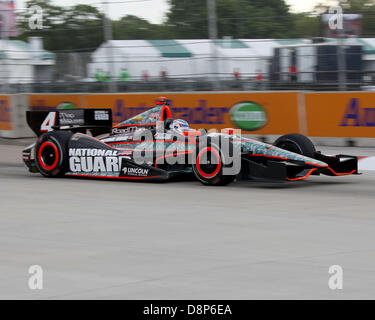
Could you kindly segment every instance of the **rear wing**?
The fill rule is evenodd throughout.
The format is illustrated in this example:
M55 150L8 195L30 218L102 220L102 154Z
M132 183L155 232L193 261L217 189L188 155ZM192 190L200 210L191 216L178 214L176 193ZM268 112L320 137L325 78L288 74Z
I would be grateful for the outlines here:
M44 133L55 130L69 130L75 132L84 132L87 130L92 130L93 135L97 135L109 132L112 127L112 109L80 109L62 110L40 111L27 111L26 114L27 122L30 128L39 136Z

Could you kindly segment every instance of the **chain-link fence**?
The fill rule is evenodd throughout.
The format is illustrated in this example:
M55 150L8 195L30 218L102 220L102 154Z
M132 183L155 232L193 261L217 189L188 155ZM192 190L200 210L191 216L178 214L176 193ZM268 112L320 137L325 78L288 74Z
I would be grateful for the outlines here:
M10 46L0 51L0 73L1 93L73 92L129 92L162 91L191 91L292 90L340 90L343 84L338 82L344 78L344 90L371 90L375 83L375 62L367 52L362 39L352 40L343 46L333 40L317 43L304 39L294 40L294 44L282 45L287 41L267 40L230 40L229 45L224 42L217 44L216 56L212 55L210 40L194 40L186 41L176 40L171 44L151 44L141 45L138 40L121 41L99 47L96 51L86 52L63 52L49 53L44 50L35 51L31 50L15 49ZM160 51L168 49L170 57L159 55L148 55L147 50L156 49ZM183 44L189 54L180 57L176 54ZM344 48L343 52L344 66L339 65L340 48ZM243 47L233 47L233 42L238 46L241 41Z

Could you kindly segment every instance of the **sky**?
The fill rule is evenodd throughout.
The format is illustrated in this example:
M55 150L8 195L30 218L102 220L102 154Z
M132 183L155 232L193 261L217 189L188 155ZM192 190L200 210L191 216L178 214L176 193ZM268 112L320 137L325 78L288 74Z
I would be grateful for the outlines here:
M168 7L167 0L107 0L110 4L110 8L109 13L112 19L117 19L128 14L138 16L146 19L153 23L162 23L166 12L168 11ZM304 12L311 11L317 3L325 2L325 0L285 0L290 5L293 12ZM54 3L59 5L68 6L79 4L95 4L100 8L104 8L101 3L105 0L50 0ZM26 0L15 0L16 2L17 9L25 8L25 4Z

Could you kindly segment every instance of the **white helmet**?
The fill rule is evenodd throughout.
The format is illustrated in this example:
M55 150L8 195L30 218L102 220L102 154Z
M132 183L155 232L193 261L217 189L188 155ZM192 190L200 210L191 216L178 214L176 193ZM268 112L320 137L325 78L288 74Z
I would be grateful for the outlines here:
M170 126L170 129L178 130L182 130L183 131L189 129L189 125L187 121L181 119L177 119L173 121Z

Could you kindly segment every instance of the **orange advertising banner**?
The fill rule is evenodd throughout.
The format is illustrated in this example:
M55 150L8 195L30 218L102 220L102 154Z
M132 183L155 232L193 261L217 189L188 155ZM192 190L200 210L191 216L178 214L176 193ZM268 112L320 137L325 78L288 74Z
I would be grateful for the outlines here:
M208 129L239 128L247 133L260 134L283 134L299 131L298 102L298 92L261 92L257 93L239 92L237 93L173 93L169 94L163 93L135 94L97 94L75 95L30 95L30 105L32 110L55 108L71 104L79 108L112 108L114 123L118 123L130 118L154 106L159 96L166 96L170 101L170 106L174 118L180 118L188 121L192 128L203 128Z
M0 130L3 130L10 131L13 129L11 115L11 104L10 97L8 96L0 95Z
M375 92L344 92L342 93L306 93L305 96L308 135L314 137L343 137L366 138L375 138Z
M85 94L29 94L29 102L30 110L35 111L41 110L45 110L59 108L64 108L68 107L75 108L86 108L85 101Z

